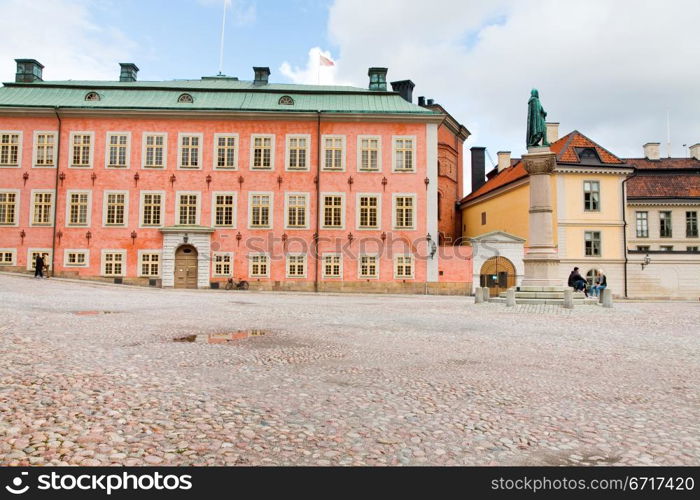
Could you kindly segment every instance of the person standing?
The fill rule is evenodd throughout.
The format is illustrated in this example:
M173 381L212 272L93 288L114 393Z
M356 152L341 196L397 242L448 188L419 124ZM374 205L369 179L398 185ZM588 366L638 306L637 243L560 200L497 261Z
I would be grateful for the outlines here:
M42 255L38 254L36 258L35 265L35 278L43 278L43 271L45 263Z

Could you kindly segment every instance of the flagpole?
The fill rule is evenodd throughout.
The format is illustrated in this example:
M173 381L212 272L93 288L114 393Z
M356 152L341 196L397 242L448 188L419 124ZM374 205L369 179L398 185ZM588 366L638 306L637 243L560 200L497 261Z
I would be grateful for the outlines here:
M223 66L224 44L225 29L226 9L229 0L224 0L221 34L220 46L219 69L218 75L222 75Z

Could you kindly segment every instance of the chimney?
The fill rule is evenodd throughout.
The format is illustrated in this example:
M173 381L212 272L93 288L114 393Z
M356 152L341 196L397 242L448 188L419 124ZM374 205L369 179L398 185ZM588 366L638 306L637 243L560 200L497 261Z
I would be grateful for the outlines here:
M386 76L388 69L379 67L370 67L368 71L369 81L369 90L376 91L387 91L386 80Z
M133 63L119 63L121 68L119 80L121 82L133 82L137 81L137 75L139 68Z
M689 148L691 157L697 160L700 160L700 143L695 144Z
M253 67L254 73L254 80L253 85L267 85L269 79L270 71L269 67Z
M660 143L656 142L645 143L643 147L645 159L653 160L660 160Z
M427 99L427 106L431 106L434 105L434 99Z
M17 65L15 82L28 82L43 81L42 74L44 66L34 59L15 59Z
M391 82L392 90L399 93L403 99L412 104L412 94L415 84L410 80L403 80L401 81Z
M418 99L418 105L421 106L425 106L426 104L425 100L425 96L419 96Z
M497 170L499 173L511 165L511 151L500 151L497 153L498 159L498 165Z
M559 122L546 122L546 138L547 142L551 144L559 139Z
M471 155L471 190L473 192L480 188L485 182L485 147L475 147L470 147Z

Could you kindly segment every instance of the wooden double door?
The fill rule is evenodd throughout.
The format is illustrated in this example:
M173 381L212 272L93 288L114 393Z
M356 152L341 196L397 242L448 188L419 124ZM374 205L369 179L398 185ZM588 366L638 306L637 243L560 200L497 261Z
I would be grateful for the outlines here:
M501 293L514 286L516 281L515 267L508 259L499 256L488 259L482 266L480 273L480 282L481 287L489 287L490 296L497 296Z
M174 288L197 288L198 267L197 269L198 254L197 249L190 245L183 245L176 250L175 259L175 273Z

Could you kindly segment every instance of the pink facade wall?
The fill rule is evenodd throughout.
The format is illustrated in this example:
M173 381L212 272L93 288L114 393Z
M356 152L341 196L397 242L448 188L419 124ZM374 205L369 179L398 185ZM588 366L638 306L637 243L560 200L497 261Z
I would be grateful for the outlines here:
M271 276L259 280L287 280L284 253L289 252L308 252L306 278L293 278L302 281L313 281L315 264L311 254L316 212L317 121L225 120L63 117L59 171L65 174L65 181L58 183L57 230L63 234L56 246L55 270L76 272L82 276L100 276L101 249L127 249L127 276L137 276L138 250L162 250L163 234L157 229L140 227L140 191L165 190L165 226L175 225L176 191L197 191L201 193L200 225L211 226L212 193L216 191L238 192L236 229L215 230L211 237L213 251L234 252L234 277L248 279L247 253L257 237L259 250L270 252L272 259ZM319 253L344 250L343 280L358 280L356 255L363 249L372 254L382 247L381 233L388 234L383 246L390 243L401 254L406 245L417 255L414 281L426 280L426 125L421 123L339 122L321 121L320 134L344 135L346 139L345 172L320 172L320 192L345 192L345 228L341 230L320 230ZM0 188L21 189L19 226L0 228L0 248L17 248L16 266L26 267L27 248L51 248L53 230L49 227L29 227L31 190L54 188L55 168L32 168L33 136L35 130L58 130L56 118L11 118L1 117L0 130L19 130L23 132L21 168L0 168ZM274 195L273 229L269 230L248 230L248 194L252 191L269 191ZM91 227L66 228L66 194L68 190L92 190ZM284 229L284 192L307 192L310 199L309 230ZM103 193L107 190L129 190L128 226L120 228L103 227ZM238 168L235 172L213 169L214 133L235 133L239 135ZM356 193L381 193L381 229L376 231L358 230L356 225ZM285 170L286 134L309 134L311 139L309 172L290 172ZM382 136L382 167L379 173L359 172L357 168L357 134ZM141 169L143 132L167 133L167 168L161 170ZM130 168L125 169L105 169L106 132L131 132ZM70 131L94 131L93 167L89 169L68 168ZM412 231L394 231L392 225L392 193L414 193L417 197L416 229ZM250 171L250 134L275 134L274 171ZM202 170L182 170L177 168L179 133L203 134ZM392 173L392 136L413 135L416 140L416 171L412 173ZM90 249L89 268L64 267L64 249ZM380 281L394 281L394 265L391 252L385 252L380 259ZM446 280L469 280L471 269L456 269L457 263L444 264ZM20 245L19 230L27 232L24 242ZM93 235L88 244L85 234L88 230ZM25 172L30 174L25 184L22 177ZM388 180L385 189L381 182L384 176ZM282 241L283 232L288 236L286 243ZM131 231L136 231L137 237L132 240ZM139 176L138 184L133 177L137 172ZM239 231L243 239L235 239Z

